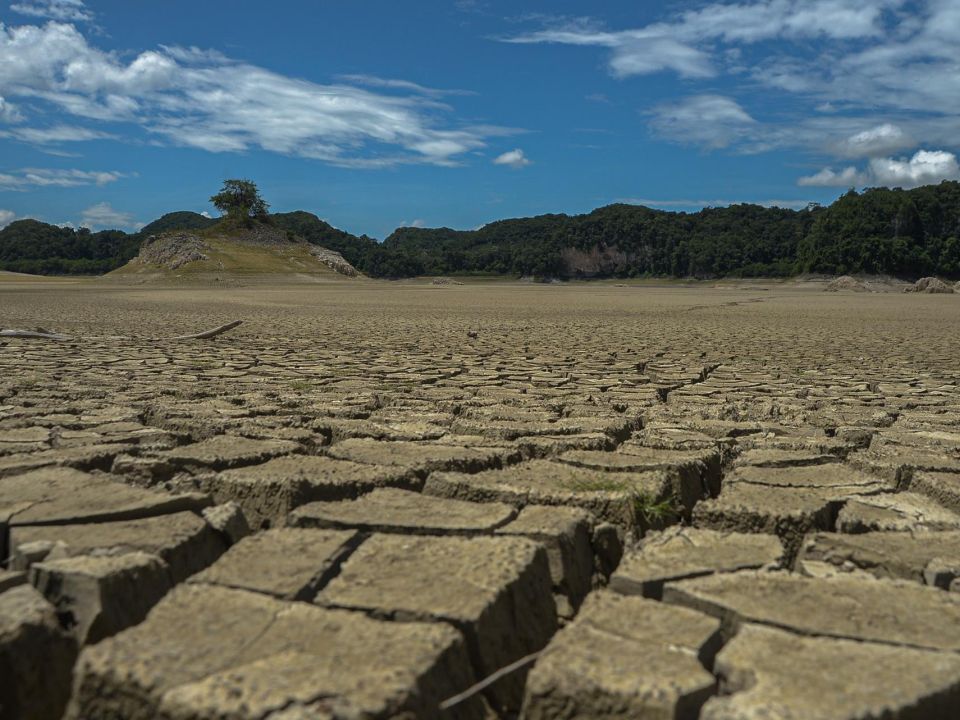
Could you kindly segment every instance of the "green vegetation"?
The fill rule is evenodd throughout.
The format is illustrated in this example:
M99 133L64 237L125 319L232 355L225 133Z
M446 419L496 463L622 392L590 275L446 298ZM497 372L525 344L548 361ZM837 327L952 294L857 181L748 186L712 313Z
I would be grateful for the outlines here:
M228 180L214 200L227 214L225 225L192 212L170 213L132 236L115 230L94 233L53 226L31 220L17 221L0 231L0 269L39 274L96 274L117 268L135 256L142 241L150 235L171 230L229 231L232 216L244 224L265 219L290 237L335 250L360 271L372 277L495 275L573 278L584 277L784 277L802 273L845 274L887 274L907 278L934 275L960 279L960 183L948 181L911 190L876 188L859 193L851 190L828 207L812 205L801 211L744 204L689 213L677 213L621 204L604 207L582 216L548 215L495 222L476 230L398 228L382 244L366 236L357 237L333 227L306 211L266 215L266 206L250 181Z
M227 222L239 226L250 227L255 220L260 221L267 221L269 205L260 196L256 184L249 180L241 179L229 179L224 181L221 191L210 198L210 202L223 213Z
M678 507L674 499L670 498L658 500L651 495L644 493L637 493L634 497L634 509L636 516L646 527L655 528L662 528L676 521L682 516L682 512Z

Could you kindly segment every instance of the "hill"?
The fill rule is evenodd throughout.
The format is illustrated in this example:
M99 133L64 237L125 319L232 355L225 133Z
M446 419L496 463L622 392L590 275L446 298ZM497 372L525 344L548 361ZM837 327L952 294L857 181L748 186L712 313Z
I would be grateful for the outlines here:
M195 232L178 230L152 235L144 240L137 255L126 264L107 275L112 278L136 277L143 280L212 280L221 281L252 278L260 275L285 276L294 280L325 280L362 277L339 253L310 243L270 224L254 223L251 227L238 229L219 223Z
M804 273L843 274L884 274L911 279L934 275L960 279L960 182L948 181L910 190L879 188L849 192L827 207L812 205L800 210L742 204L690 213L664 211L635 205L613 204L582 215L555 214L497 221L472 231L404 227L396 230L382 243L335 228L311 213L300 211L270 215L270 224L289 238L336 252L359 271L374 277L446 276L476 274L575 278L668 276L679 277L781 277ZM166 214L132 236L115 230L93 233L22 219L0 231L0 270L45 274L100 274L119 268L136 256L148 236L174 231L209 233L219 222L188 211Z

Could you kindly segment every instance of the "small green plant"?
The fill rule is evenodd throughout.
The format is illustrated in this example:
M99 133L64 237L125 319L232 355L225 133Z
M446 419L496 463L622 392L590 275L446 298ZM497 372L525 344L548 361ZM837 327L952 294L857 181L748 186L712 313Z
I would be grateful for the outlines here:
M658 499L649 493L635 493L633 501L636 517L649 527L662 527L676 520L682 515L673 498Z
M290 381L289 385L290 389L299 392L306 392L313 388L313 382L306 380L299 379Z

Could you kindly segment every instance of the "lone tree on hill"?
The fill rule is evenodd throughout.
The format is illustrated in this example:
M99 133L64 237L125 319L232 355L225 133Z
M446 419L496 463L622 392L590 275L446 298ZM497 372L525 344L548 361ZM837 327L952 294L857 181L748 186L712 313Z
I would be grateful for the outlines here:
M258 189L255 183L249 180L241 179L229 179L224 181L223 187L220 192L210 198L210 202L225 215L229 220L249 226L254 219L263 221L267 219L269 205L260 197Z

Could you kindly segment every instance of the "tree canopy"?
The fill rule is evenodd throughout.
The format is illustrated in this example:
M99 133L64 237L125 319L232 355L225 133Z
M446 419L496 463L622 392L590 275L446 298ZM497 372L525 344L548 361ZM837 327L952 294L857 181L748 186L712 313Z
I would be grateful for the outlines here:
M258 188L254 182L244 179L229 179L224 181L221 191L210 198L210 202L230 220L248 225L253 219L262 220L267 219L269 206L260 196Z

